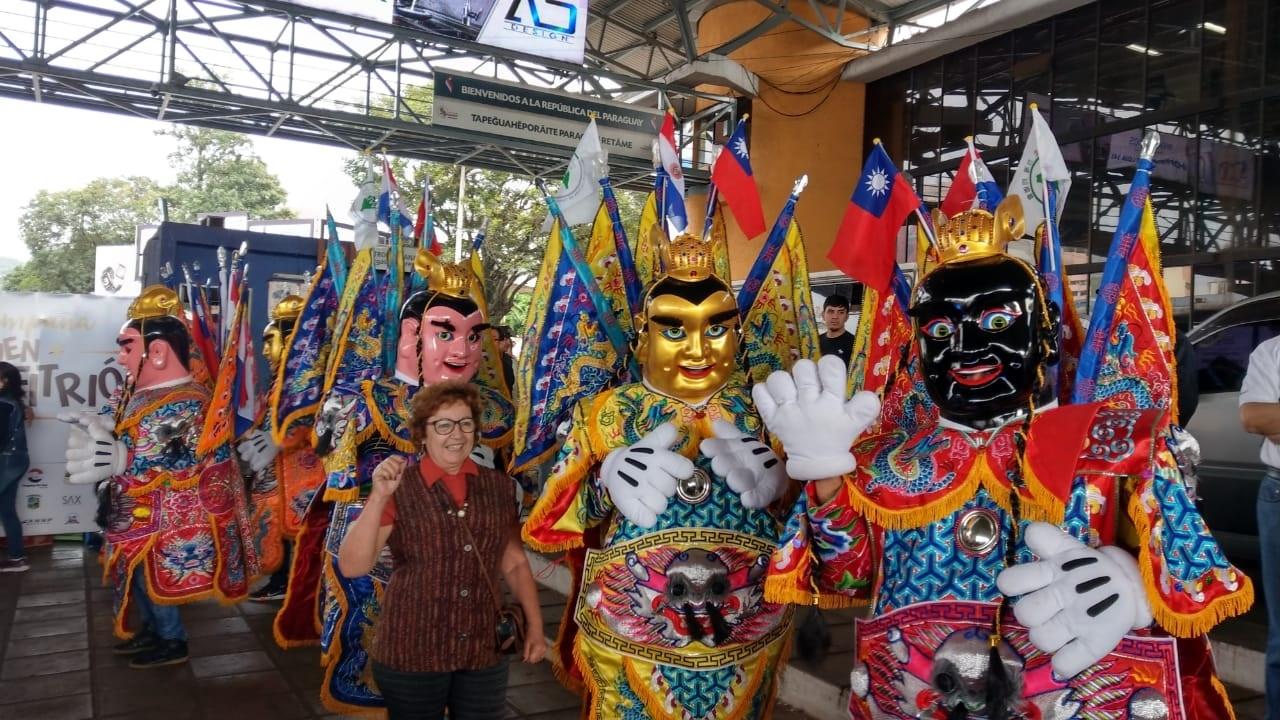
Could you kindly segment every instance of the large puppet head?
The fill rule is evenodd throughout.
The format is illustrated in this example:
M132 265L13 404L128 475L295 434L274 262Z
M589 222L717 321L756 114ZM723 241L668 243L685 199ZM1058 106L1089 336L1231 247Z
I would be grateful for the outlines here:
M1056 361L1058 308L1045 302L1045 293L1034 269L1004 252L1008 243L1022 235L1023 223L1020 199L1010 195L993 214L973 209L948 220L935 213L938 264L924 275L918 285L912 307L926 388L944 417L979 429L997 424L1051 398L1052 389L1045 380L1045 367Z
M403 303L400 315L400 332L396 363L396 371L404 377L417 378L420 384L429 384L444 381L469 381L475 376L481 361L483 332L489 327L480 309L479 284L469 268L459 265L442 263L426 249L420 250L415 261L415 270L427 279L428 289L414 293Z
M284 298L272 309L271 320L264 329L262 353L274 372L278 368L286 353L290 335L305 304L305 299L296 295L289 295Z
M738 366L737 355L740 338L740 324L736 300L727 282L715 275L711 246L691 235L682 235L668 245L665 252L666 272L651 284L643 299L636 325L638 332L636 354L642 364L643 376L649 387L663 394L693 404L700 404L724 386Z
M147 287L131 304L128 310L128 320L121 329L117 339L118 349L117 360L125 369L136 389L144 389L159 384L183 378L189 374L189 358L190 338L187 327L181 318L182 309L177 293L163 285Z

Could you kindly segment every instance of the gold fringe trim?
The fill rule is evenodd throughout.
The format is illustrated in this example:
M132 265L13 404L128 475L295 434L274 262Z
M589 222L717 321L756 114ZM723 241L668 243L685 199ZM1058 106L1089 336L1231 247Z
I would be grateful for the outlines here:
M884 507L863 494L849 475L844 478L852 507L876 525L889 530L903 530L921 527L939 521L961 509L976 493L979 487L985 488L993 501L1007 513L1013 514L1009 500L1010 486L1000 481L990 466L986 457L982 455L976 459L964 481L943 495L921 506L898 510ZM1030 502L1025 495L1021 496L1020 514L1023 519L1061 525L1065 514L1065 505L1053 495L1024 463Z
M807 605L815 603L815 593L796 587L794 572L784 575L769 575L766 579L764 587L764 599L768 602L783 604Z
M1159 581L1154 576L1149 542L1145 539L1150 537L1152 530L1141 501L1141 492L1135 492L1130 496L1128 507L1130 518L1137 529L1140 539L1138 564L1154 619L1161 627L1173 635L1185 638L1206 634L1221 621L1246 613L1254 603L1254 591L1251 580L1246 574L1236 572L1241 581L1240 589L1227 595L1216 598L1200 610L1190 614L1182 613L1169 606L1159 591Z
M1210 676L1211 684L1214 690L1220 697L1228 713L1228 717L1224 720L1236 720L1233 705L1225 688L1216 673L1216 666L1215 673Z
M633 693L641 702L650 716L654 720L676 720L675 716L664 708L659 700L653 696L649 689L647 680L641 678L631 659L623 657L622 662L624 673Z
M373 423L358 435L358 443L366 440L375 429L382 434L382 438L401 452L411 454L416 452L418 448L409 440L404 439L394 432L383 416L380 408L373 397L373 382L366 381L362 389L362 394Z
M973 497L981 483L981 473L975 468L963 482L944 495L922 506L896 510L883 507L863 494L849 476L845 475L845 484L849 493L850 503L853 508L875 524L883 528L893 530L904 530L923 526L937 521L957 511Z
M318 402L293 410L279 425L279 434L273 422L271 435L277 445L284 446L288 435L294 424L305 418L312 417L319 411L321 404Z
M191 472L187 478L179 480L175 478L174 474L167 470L156 471L150 479L145 481L142 485L126 490L123 494L128 497L139 497L150 493L156 490L163 484L169 489L176 490L187 490L199 484L201 479L201 472ZM198 464L191 469L198 469Z
M532 528L544 526L549 527L561 518L553 516L553 509L559 499L571 492L575 494L581 492L581 483L587 476L587 471L576 466L566 468L566 472L549 480L521 530L522 538L529 547L535 551L547 553L561 552L583 547L582 530L578 531L573 538L555 543L541 542L530 534Z
M290 601L294 596L297 585L293 582L287 582L286 587L286 593L280 609L276 613L273 618L272 633L278 647L286 650L294 648L315 646L319 645L319 628L317 628L317 638L307 640L292 640L284 638L281 628L281 618L284 608L290 607ZM294 543L295 548L290 560L289 575L290 580L297 577L299 558L301 554L297 548L296 539ZM317 619L318 615L314 608L310 616ZM317 590L317 603L319 602L321 593Z
M125 600L113 619L113 632L119 639L130 640L136 633L129 633L124 627L124 621L132 604L132 596L133 576L139 565L143 566L142 578L151 602L156 605L171 606L182 605L212 599L225 607L237 605L247 596L247 582L244 594L237 596L229 596L220 589L219 582L224 565L221 563L216 567L210 589L177 597L161 597L153 591L154 581L145 562L158 538L154 534L144 545L142 550L136 553L129 563L125 581L124 594ZM117 550L105 569L104 575L108 575L116 557L121 553ZM215 532L214 537L216 557L221 557L221 549Z
M191 388L184 390L180 389L163 395L156 400L145 405L120 421L116 426L116 433L120 434L134 427L154 411L173 403L194 400L207 402L209 394Z
M360 488L353 488L341 490L325 487L322 500L326 502L340 503L356 501L360 499Z
M583 644L586 640L580 631L576 636L571 653L574 665L583 679L583 683L587 700L583 715L588 720L598 720L599 716L600 692L583 652Z
M510 465L507 471L512 474L523 472L543 463L552 458L559 448L554 446L519 465ZM514 464L514 457L520 454L513 444L513 462ZM510 431L514 434L515 430Z

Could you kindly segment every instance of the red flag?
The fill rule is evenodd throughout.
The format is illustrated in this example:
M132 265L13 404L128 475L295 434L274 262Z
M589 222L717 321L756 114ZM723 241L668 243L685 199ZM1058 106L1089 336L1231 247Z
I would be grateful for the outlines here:
M873 148L848 205L828 257L843 272L881 293L888 291L896 260L897 235L905 219L920 206L920 201L904 176L900 174L878 141Z
M724 198L743 232L747 238L753 238L763 233L766 228L761 201L750 163L744 122L740 121L723 150L718 156L712 168L711 179L718 191Z

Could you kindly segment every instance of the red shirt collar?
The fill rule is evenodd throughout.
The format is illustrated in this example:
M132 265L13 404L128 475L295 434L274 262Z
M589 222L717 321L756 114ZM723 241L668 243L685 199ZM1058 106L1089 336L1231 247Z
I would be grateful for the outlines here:
M458 479L470 476L478 476L479 472L478 467L470 458L464 461L458 473L454 474L448 474L435 463L425 452L420 458L420 472L427 487L431 487L438 481L446 479Z

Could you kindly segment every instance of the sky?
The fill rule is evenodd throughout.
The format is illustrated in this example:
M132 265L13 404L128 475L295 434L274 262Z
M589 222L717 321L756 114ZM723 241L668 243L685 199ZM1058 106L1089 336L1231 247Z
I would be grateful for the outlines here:
M0 257L26 259L30 256L19 235L19 220L23 207L41 190L59 191L81 187L97 177L143 175L165 183L174 181L175 173L167 163L174 139L156 136L154 131L169 128L172 124L120 115L17 100L0 99L0 158L4 159L6 172L0 173ZM255 150L286 189L288 206L301 218L323 217L326 202L340 221L356 190L341 168L344 160L356 154L350 149L295 141L252 136Z

